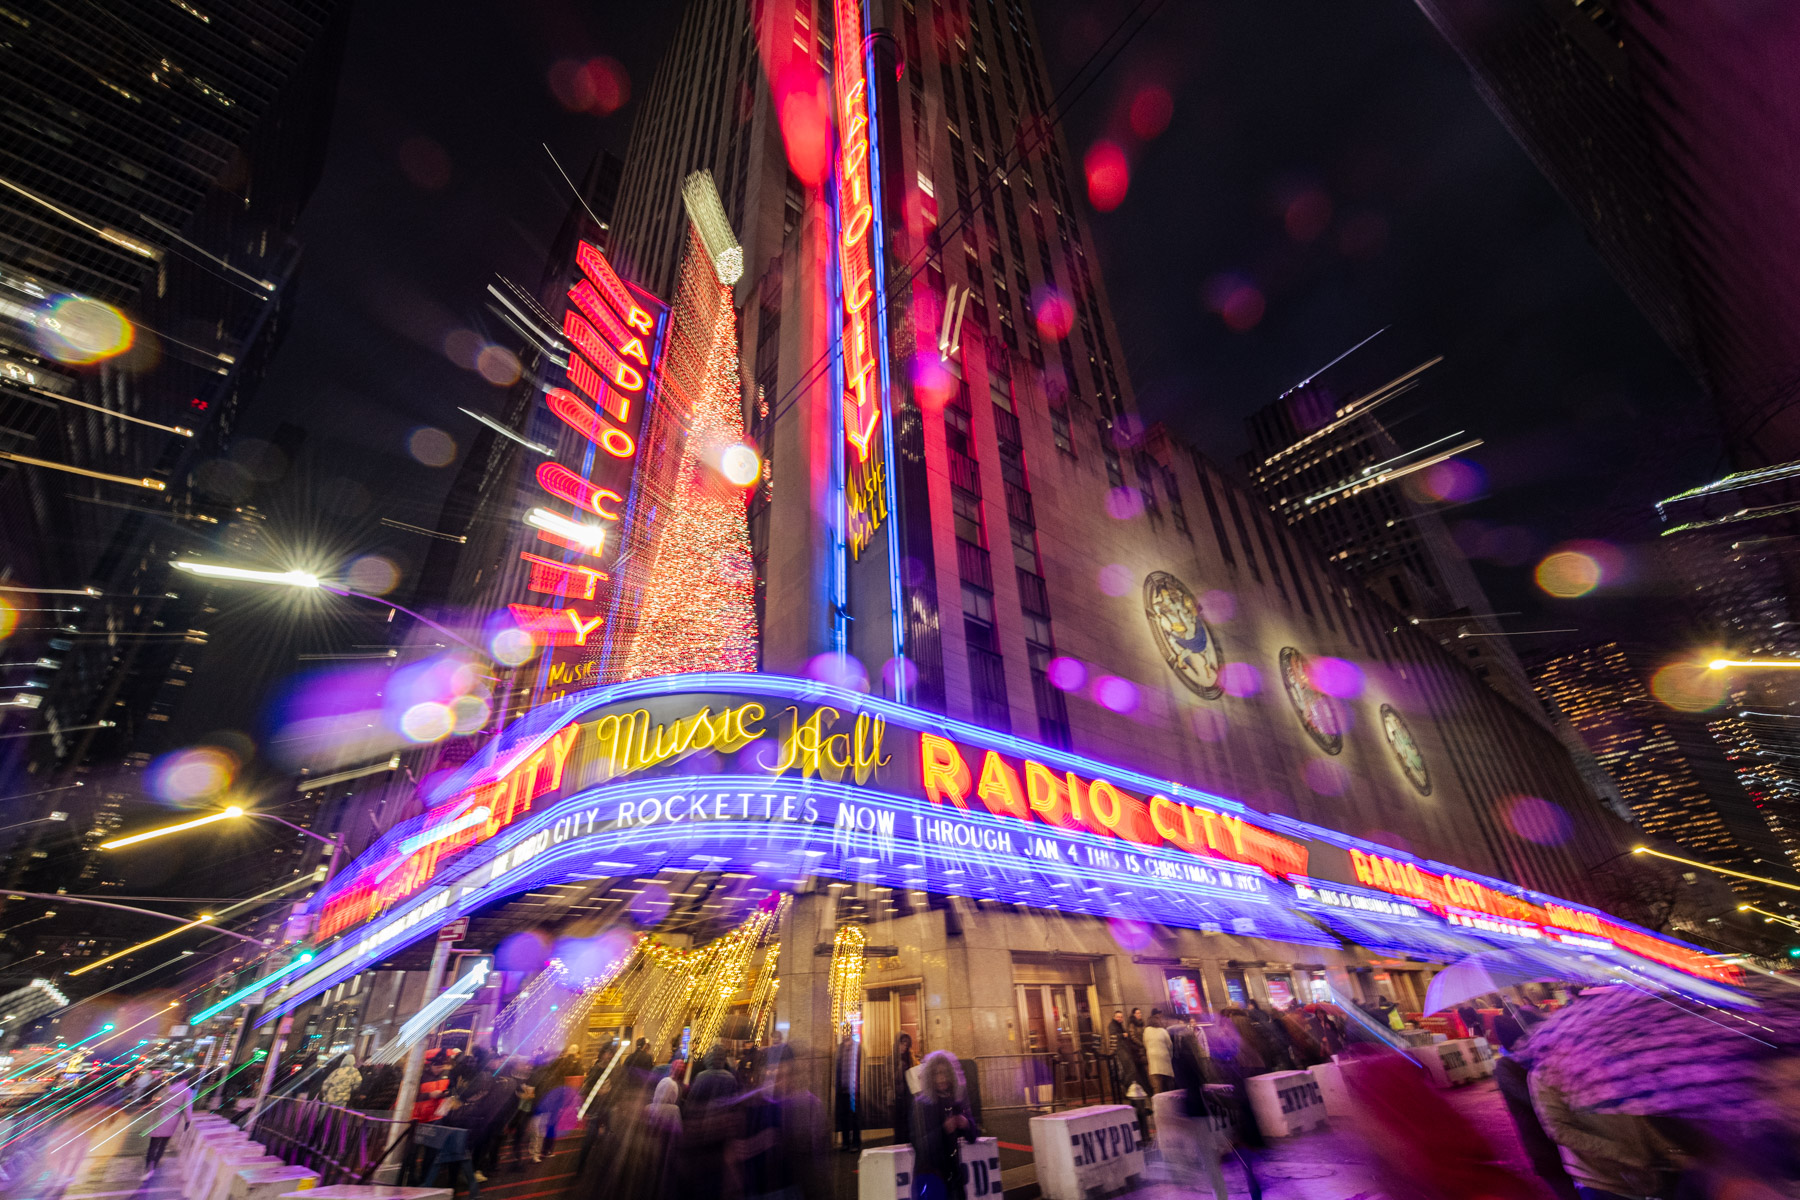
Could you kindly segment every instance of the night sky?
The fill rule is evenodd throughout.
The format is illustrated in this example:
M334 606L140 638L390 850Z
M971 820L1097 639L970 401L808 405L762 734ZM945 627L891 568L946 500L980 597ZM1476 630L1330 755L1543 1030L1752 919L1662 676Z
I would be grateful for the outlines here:
M1488 442L1471 456L1486 476L1486 496L1448 511L1496 605L1515 629L1579 626L1581 633L1520 640L1524 652L1641 629L1662 586L1648 554L1652 500L1716 474L1722 463L1700 393L1589 250L1578 222L1475 93L1458 59L1405 0L1346 6L1279 0L1166 5L1066 118L1072 160L1103 137L1126 148L1132 181L1122 205L1092 218L1105 280L1142 408L1231 468L1246 446L1243 418L1376 329L1391 359L1447 358L1418 393L1388 410L1404 445L1465 428ZM625 24L594 5L536 0L464 7L450 20L439 5L397 2L357 6L325 176L300 226L307 253L293 327L245 427L254 440L289 422L307 431L298 462L266 501L280 546L328 570L370 553L393 561L406 588L429 542L379 525L382 516L431 527L456 465L425 466L408 449L422 426L447 431L461 454L476 428L456 407L495 409L503 392L450 359L445 339L459 329L491 333L482 299L495 270L531 286L571 196L541 144L576 178L602 148L623 155L640 95L678 19L678 5L638 6ZM1548 600L1529 581L1537 556L1569 538L1606 538L1627 547L1626 579L1578 602ZM224 616L214 665L252 636L264 668L291 671L294 653L339 647L364 626L344 619L289 618L277 632ZM1067 79L1119 19L1118 7L1084 0L1041 0L1037 10L1054 81ZM631 96L614 112L571 111L552 87L558 62L613 59ZM213 674L189 726L243 724L267 683L252 669ZM1174 102L1168 128L1147 142L1132 132L1131 104L1147 87L1164 87ZM1262 316L1234 331L1212 307L1222 281L1260 293Z

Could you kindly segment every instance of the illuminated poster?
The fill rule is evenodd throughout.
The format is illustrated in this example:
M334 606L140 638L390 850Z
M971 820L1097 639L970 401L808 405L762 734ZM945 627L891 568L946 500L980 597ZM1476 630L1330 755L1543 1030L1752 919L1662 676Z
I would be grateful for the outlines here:
M1224 693L1219 681L1223 666L1222 652L1217 634L1204 618L1200 603L1191 590L1176 576L1163 572L1153 572L1146 577L1143 588L1145 614L1154 640L1165 662L1189 690L1206 699L1217 699Z
M1286 695L1298 719L1316 745L1327 754L1336 755L1342 751L1344 742L1344 722L1342 713L1336 700L1316 687L1312 679L1310 659L1295 647L1282 647L1279 657L1280 673Z
M1432 790L1429 768L1410 728L1400 713L1390 705L1384 703L1379 711L1383 735L1401 770L1411 785L1423 796L1431 796Z
M515 623L545 650L538 679L538 700L549 700L599 682L599 662L607 641L606 614L611 595L609 569L627 522L646 410L655 400L668 307L641 290L623 282L600 249L583 240L576 248L577 274L563 316L563 332L569 346L564 386L546 388L545 407L580 438L560 440L577 448L536 466L535 481L539 503L522 516L535 532L536 544L518 555L528 566L529 601L509 605Z

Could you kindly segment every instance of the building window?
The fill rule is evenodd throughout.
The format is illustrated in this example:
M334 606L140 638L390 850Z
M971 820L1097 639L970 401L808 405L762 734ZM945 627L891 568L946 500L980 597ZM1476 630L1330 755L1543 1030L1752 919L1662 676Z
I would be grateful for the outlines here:
M953 524L957 538L977 547L986 547L980 498L962 488L952 486Z
M1050 408L1050 416L1054 442L1058 450L1072 458L1075 456L1068 413L1066 409Z
M1121 457L1113 440L1110 422L1103 419L1097 422L1097 427L1110 486L1117 488L1125 486Z

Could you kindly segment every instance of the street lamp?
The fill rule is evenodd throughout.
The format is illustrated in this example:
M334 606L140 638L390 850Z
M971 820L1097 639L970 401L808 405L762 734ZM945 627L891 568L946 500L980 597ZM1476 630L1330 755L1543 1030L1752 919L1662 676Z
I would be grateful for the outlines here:
M271 571L178 560L170 564L176 569L205 578L270 584L325 591L336 595L367 600L402 612L486 658L486 651L435 621L383 597L366 594L321 581L316 575L301 570Z

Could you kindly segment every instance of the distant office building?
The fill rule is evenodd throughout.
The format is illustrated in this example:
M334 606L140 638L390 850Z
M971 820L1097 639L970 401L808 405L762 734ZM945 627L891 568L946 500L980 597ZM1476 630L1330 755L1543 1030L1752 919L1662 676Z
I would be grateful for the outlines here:
M1708 745L1650 694L1645 673L1621 645L1609 641L1553 656L1533 668L1533 677L1546 702L1566 718L1613 780L1645 832L1684 845L1709 862L1742 870L1760 853L1757 831L1746 826L1747 805L1732 779L1708 761Z
M1789 868L1800 869L1800 714L1744 708L1708 723L1708 728L1779 847Z
M1420 447L1403 447L1382 421L1382 406L1419 388L1439 359L1401 369L1381 363L1380 346L1353 351L1246 419L1252 447L1241 460L1253 490L1277 519L1319 548L1326 558L1359 579L1486 682L1533 715L1541 715L1535 693L1465 556L1436 512L1407 495L1420 474L1472 439L1454 436Z
M1792 63L1800 58L1800 24L1787 4L1716 7L1651 0L1554 0L1500 6L1471 0L1417 0L1418 5L1469 66L1475 87L1582 221L1598 254L1649 321L1713 397L1736 465L1751 467L1800 460L1800 206L1788 166L1800 126L1800 91L1793 87Z
M0 774L26 766L39 775L152 747L168 717L176 660L206 634L204 592L168 575L170 558L216 551L250 488L240 464L221 461L285 331L300 252L292 233L321 169L350 9L345 3L259 0L208 13L190 6L130 2L75 9L27 1L0 14L0 101L13 116L0 160L0 392L0 509L17 518L0 527L0 579L62 598L36 607L78 609L32 618L7 648L35 668L8 668L0 696L27 687L28 703L0 709L8 730L43 734L7 742Z

